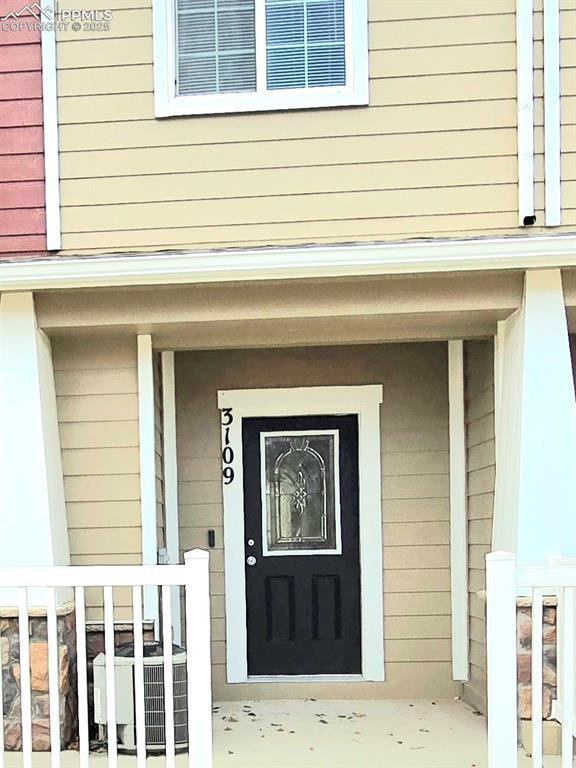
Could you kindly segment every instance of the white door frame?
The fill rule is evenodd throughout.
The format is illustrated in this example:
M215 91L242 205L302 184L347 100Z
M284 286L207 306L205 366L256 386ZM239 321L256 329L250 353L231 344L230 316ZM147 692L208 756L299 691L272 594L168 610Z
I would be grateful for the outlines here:
M382 385L366 385L218 391L218 406L222 413L222 448L223 478L227 677L229 683L263 681L261 677L248 677L244 545L244 511L242 459L242 419L250 417L306 416L315 415L357 415L359 431L359 497L361 596L362 676L336 675L328 677L335 680L360 679L368 681L381 681L385 679L384 660L382 536L381 493L380 406L382 400ZM305 676L309 680L327 680L327 676ZM287 676L265 678L285 681ZM294 680L303 679L295 675Z

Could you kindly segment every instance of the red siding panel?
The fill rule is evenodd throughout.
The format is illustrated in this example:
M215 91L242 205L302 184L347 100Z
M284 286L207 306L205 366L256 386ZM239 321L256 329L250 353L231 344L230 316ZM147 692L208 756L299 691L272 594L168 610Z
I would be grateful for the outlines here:
M3 51L0 57L0 72L8 72L41 71L41 48L36 44L25 44L21 45L12 45L9 50Z
M14 235L45 234L45 212L43 206L42 208L28 209L0 210L0 230L3 235Z
M44 185L43 181L19 181L15 182L0 182L0 221L5 209L37 208L44 205Z
M41 49L40 30L16 30L7 28L0 31L0 257L4 259L46 255L46 238L43 140ZM19 10L23 4L20 0L0 0L1 16L12 10Z
M46 239L45 235L23 235L21 236L0 236L0 253L2 257L7 256L15 256L17 257L28 256L32 254L37 255L46 250Z
M0 107L0 127L35 126L42 126L43 122L42 109L42 99L34 99L32 100L10 101L3 101Z
M33 29L24 29L16 31L9 28L3 29L1 24L0 27L0 46L13 46L32 43L37 43L39 39L39 32ZM4 14L4 7L2 7L2 11Z
M0 100L26 99L42 97L42 78L40 72L6 72L0 78Z
M43 129L40 125L39 127L9 128L0 128L0 155L27 154L39 152L43 152Z
M0 175L3 181L23 181L27 180L34 181L38 180L43 181L44 177L44 162L42 154L32 154L24 155L3 156L0 168Z

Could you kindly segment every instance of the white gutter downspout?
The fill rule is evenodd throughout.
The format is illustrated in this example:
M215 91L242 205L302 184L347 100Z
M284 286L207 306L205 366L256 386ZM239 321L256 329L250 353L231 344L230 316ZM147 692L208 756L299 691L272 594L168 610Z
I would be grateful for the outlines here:
M517 79L518 160L518 206L520 227L535 224L534 181L534 88L533 65L533 0L517 0L516 15Z
M56 43L55 23L51 24L42 24L41 40L42 62L43 114L45 193L46 230L47 250L56 251L61 249L60 190L57 88ZM51 11L51 19L56 20L55 0L44 0L43 9Z
M544 5L544 129L545 145L544 149L545 159L545 226L557 226L561 224L561 128L560 105L560 23L559 0L545 0Z

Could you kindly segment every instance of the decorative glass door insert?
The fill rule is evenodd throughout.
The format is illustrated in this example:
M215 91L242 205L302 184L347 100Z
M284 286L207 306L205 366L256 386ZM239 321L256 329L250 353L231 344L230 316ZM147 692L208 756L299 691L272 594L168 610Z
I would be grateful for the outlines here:
M260 435L261 447L262 528L263 555L341 554L340 519L339 459L338 430L320 430L316 431L264 432Z

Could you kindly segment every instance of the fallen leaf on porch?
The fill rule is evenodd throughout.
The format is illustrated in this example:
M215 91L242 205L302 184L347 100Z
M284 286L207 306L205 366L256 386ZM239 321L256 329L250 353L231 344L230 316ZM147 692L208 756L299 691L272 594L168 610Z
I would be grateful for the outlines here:
M238 722L237 718L233 717L234 716L229 716L228 718L224 717L225 721L230 722L236 723Z
M421 728L420 727L419 732L425 733L429 733L431 732L427 729Z
M328 721L324 719L320 719L319 722L323 724L328 724Z
M415 747L409 748L412 750L420 750L426 748L423 746L417 746L419 747Z
M270 723L271 727L282 727L282 724L274 723Z
M231 755L235 754L234 753L233 751L229 750L228 749L228 754Z
M360 718L365 718L366 716L366 714L362 713L358 713L354 712L352 713L355 717Z

